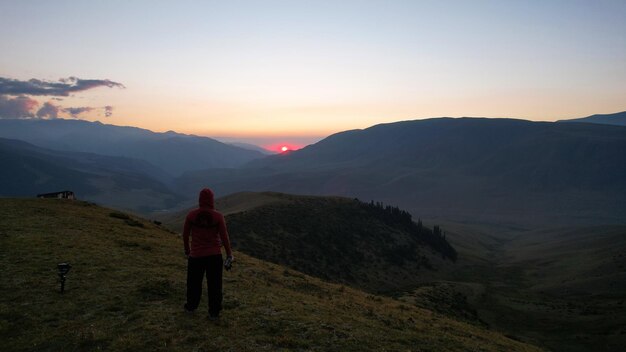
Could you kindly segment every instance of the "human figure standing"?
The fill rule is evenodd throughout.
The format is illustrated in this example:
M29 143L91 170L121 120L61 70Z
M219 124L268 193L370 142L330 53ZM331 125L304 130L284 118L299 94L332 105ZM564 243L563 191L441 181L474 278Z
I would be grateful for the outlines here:
M218 319L222 306L222 269L223 265L221 247L224 246L227 256L226 267L230 270L230 264L233 260L229 237L223 215L215 210L213 193L210 189L206 188L199 193L199 208L190 211L186 217L183 232L184 252L188 259L187 280L187 301L183 308L188 312L192 312L196 310L201 299L203 278L206 274L209 312L209 318L213 320ZM192 239L190 247L189 239L190 235Z

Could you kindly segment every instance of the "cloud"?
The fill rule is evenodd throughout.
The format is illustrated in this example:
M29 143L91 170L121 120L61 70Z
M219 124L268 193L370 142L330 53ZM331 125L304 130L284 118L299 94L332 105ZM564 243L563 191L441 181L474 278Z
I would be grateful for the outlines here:
M80 92L99 87L120 88L125 88L123 84L106 79L102 80L94 79L82 79L75 77L63 78L56 81L50 81L35 79L24 81L0 77L0 118L29 118L54 119L68 115L76 119L82 114L96 110L103 111L105 117L110 117L113 112L113 107L109 105L102 107L64 107L57 105L52 101L62 101L64 97L76 92ZM40 103L30 96L48 96L50 100L46 102L39 108Z
M78 118L78 115L85 112L89 112L95 110L95 108L91 107L69 107L67 108L63 108L63 111L67 113L72 117L74 118Z
M36 117L42 119L54 119L62 117L61 114L66 114L73 118L79 118L80 114L97 110L104 110L106 118L112 115L112 106L100 107L71 107L65 108L61 106L56 105L49 101L44 104L41 109L37 110Z
M103 111L105 117L110 117L113 113L113 107L109 105L102 107L69 107L65 108L50 101L44 103L42 107L38 109L40 103L36 100L26 96L22 95L16 97L12 97L5 95L0 95L0 119L53 119L60 118L62 114L66 114L73 118L79 118L79 115L94 111Z
M24 95L47 96L68 96L72 93L79 92L99 87L120 88L126 88L123 84L106 79L102 80L94 79L82 79L75 77L63 78L55 82L35 79L31 79L27 81L23 81L15 79L0 77L0 94L11 95Z
M60 113L63 109L59 106L55 105L50 102L46 102L42 107L42 108L38 110L36 116L41 119L55 119L59 117L59 111Z
M23 95L19 95L16 97L11 97L3 95L0 95L0 118L34 118L33 110L37 108L39 104L36 100Z

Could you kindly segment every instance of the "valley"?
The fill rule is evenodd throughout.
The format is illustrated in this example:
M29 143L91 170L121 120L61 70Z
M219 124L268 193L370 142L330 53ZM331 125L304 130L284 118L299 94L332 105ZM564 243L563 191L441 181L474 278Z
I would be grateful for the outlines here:
M529 230L504 233L498 241L488 238L477 246L469 246L459 239L459 265L442 274L439 279L405 294L402 299L422 307L435 305L446 307L456 304L466 308L456 315L466 316L468 311L473 314L476 321L501 331L514 338L534 343L555 351L618 351L626 341L626 332L623 328L626 323L626 297L624 257L626 253L626 227L622 225L589 227L561 228L546 230ZM468 234L477 232L478 225L449 225L455 231L449 231L447 237L454 246L459 236L457 231ZM440 302L422 294L441 285L445 285L449 290L443 294L458 300Z

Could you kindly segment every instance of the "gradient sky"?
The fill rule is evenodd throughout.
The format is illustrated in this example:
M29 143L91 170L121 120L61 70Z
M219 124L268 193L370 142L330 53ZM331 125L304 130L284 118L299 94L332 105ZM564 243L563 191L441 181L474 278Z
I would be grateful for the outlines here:
M23 80L35 79L56 80L73 76L85 79L107 79L124 84L125 89L100 87L60 100L63 106L114 106L113 116L105 117L99 112L81 114L81 118L160 131L169 130L269 144L284 141L299 145L341 130L367 127L378 123L437 116L468 116L511 117L550 121L626 110L626 1L338 1L0 1L0 77ZM49 97L35 97L43 103Z

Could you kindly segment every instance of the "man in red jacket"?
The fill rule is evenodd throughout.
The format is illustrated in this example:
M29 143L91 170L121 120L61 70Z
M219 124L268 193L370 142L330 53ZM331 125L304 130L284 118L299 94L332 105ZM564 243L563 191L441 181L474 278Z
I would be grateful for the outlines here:
M227 254L227 268L228 270L233 259L228 233L223 215L214 209L214 194L210 189L206 188L199 193L199 208L190 211L186 218L183 232L184 250L188 260L187 283L187 301L184 307L187 312L193 312L198 307L202 291L203 277L206 273L207 283L209 314L210 319L217 319L221 310L222 300L222 256L221 247L224 246ZM192 236L191 247L188 239Z

